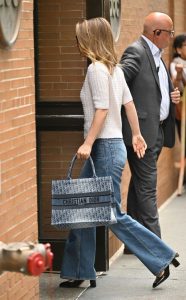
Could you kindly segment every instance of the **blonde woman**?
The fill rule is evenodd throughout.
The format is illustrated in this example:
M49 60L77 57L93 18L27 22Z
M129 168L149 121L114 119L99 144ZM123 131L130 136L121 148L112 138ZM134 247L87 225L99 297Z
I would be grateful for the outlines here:
M127 157L126 149L122 139L121 118L120 113L122 104L124 105L131 128L133 136L133 147L139 159L145 155L146 144L140 132L138 120L134 104L122 71L117 64L117 58L114 47L114 43L111 29L109 23L103 18L96 18L76 24L76 36L79 50L82 55L88 58L92 61L88 68L86 76L81 92L81 99L84 111L84 142L77 151L77 158L86 159L91 155L95 166L96 172L98 176L112 176L114 187L115 196L117 203L117 223L109 227L112 231L142 262L156 277L152 287L155 287L169 277L169 266L172 262L174 266L178 266L179 262L175 259L176 253L154 234L134 220L125 213L121 212L121 208L120 185L122 173ZM91 287L96 287L96 273L94 268L96 245L96 232L95 228L87 228L71 230L64 252L61 273L61 278L69 279L60 283L60 287L77 287L85 280L90 280ZM80 177L92 177L91 168L87 159Z

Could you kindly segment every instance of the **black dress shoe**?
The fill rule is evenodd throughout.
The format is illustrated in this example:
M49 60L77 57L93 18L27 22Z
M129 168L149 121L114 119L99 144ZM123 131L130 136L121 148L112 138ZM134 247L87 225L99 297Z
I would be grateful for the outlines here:
M159 285L163 282L169 277L170 273L169 266L167 266L164 271L162 275L161 276L157 276L153 284L153 288L157 287ZM177 267L181 264L176 260L178 259L174 258L171 263L172 265L173 263L174 267ZM178 257L179 255L180 254L176 253L175 257Z
M95 288L96 286L96 280L90 280L90 287Z
M125 247L123 253L124 254L128 254L126 255L130 254L128 255L133 254L129 249Z
M59 285L59 287L64 288L76 288L80 286L84 281L85 280L67 280L69 281L61 282ZM90 287L94 288L95 286L96 288L96 280L90 280Z
M67 280L69 281L61 282L59 285L59 287L66 288L76 288L80 286L84 281L85 280Z
M169 265L164 271L162 275L161 276L157 276L153 284L153 288L157 287L159 285L168 278L170 274L169 267Z

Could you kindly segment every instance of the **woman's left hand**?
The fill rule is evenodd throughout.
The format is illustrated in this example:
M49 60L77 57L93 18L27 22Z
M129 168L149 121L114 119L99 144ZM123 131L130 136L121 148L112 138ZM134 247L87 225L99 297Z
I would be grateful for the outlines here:
M173 92L171 92L171 99L174 104L179 104L180 100L180 91L177 89L179 88L175 88Z
M79 148L77 152L77 158L80 159L88 159L91 153L92 147L90 145L83 143L85 144L82 144Z
M145 154L145 150L147 149L147 145L143 137L141 136L143 135L138 134L140 135L134 135L132 139L132 141L134 152L136 152L136 153L138 157L138 158L142 158Z

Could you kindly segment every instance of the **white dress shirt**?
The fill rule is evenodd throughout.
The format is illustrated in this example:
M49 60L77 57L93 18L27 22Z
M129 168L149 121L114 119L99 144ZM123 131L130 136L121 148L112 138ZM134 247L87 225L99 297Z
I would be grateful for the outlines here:
M143 34L142 37L147 43L150 49L154 59L158 74L160 86L161 94L162 96L160 110L160 121L161 121L165 120L168 116L169 114L170 104L169 85L167 72L165 68L164 64L161 59L162 50L161 50L151 41L146 37Z

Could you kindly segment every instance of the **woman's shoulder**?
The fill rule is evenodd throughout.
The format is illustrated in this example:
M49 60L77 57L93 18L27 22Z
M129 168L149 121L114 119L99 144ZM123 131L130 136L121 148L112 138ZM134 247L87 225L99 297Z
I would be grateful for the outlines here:
M121 64L117 64L115 68L115 71L119 73L123 74L122 65Z
M108 69L104 63L97 61L92 63L91 63L88 68L88 72L103 72L107 74L109 73Z
M123 81L124 79L124 73L122 69L122 67L119 63L118 66L117 64L114 71Z
M184 60L180 57L178 56L173 58L172 63L179 64L183 64Z

